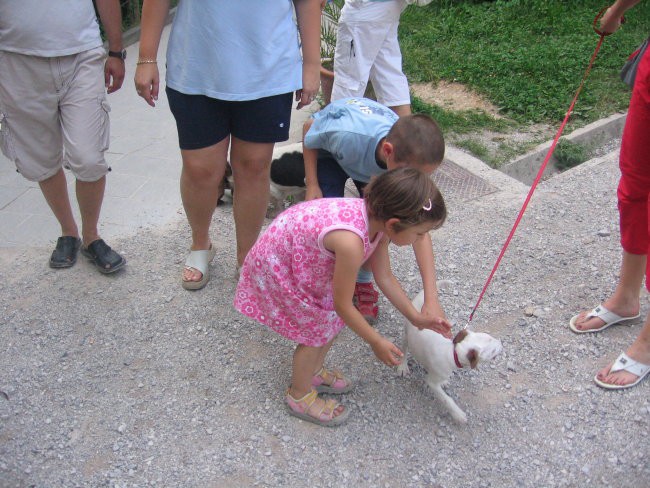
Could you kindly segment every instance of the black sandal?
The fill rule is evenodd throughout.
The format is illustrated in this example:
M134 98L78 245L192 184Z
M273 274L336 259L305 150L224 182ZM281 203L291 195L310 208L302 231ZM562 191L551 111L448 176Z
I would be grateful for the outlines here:
M103 241L103 239L97 239L86 247L81 249L82 254L93 262L101 273L108 274L112 273L122 268L126 264L126 260Z
M49 266L56 269L72 267L76 262L77 258L77 254L81 246L81 241L79 238L71 236L62 236L58 238L56 246L50 258Z

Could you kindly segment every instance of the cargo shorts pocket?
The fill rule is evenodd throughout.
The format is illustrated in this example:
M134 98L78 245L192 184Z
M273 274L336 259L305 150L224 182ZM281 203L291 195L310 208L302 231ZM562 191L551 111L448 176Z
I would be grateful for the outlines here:
M10 161L15 162L17 158L13 142L8 119L4 113L0 112L0 149L2 152Z
M100 106L100 120L99 129L100 133L98 135L100 150L102 152L106 151L109 147L110 135L110 119L109 114L111 110L110 106L104 95L98 99Z

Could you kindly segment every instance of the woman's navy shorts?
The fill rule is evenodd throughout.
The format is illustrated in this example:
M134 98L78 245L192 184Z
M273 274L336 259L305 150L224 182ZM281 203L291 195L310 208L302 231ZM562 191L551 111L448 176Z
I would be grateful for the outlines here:
M171 111L176 121L180 148L185 150L200 149L214 145L230 135L247 142L264 143L273 143L287 140L289 136L292 96L292 92L248 101L224 101L201 95L187 95L168 87L166 91Z

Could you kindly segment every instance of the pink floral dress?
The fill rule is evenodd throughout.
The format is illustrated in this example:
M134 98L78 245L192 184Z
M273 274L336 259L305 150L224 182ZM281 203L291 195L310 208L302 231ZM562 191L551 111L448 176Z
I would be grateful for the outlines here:
M359 198L321 198L292 206L277 217L261 236L248 254L242 267L234 303L235 308L242 313L268 326L280 334L301 344L316 347L324 345L331 341L345 325L334 309L333 290L334 255L324 248L323 241L326 234L334 230L348 230L362 237L364 248L364 262L372 253L381 238L381 232L372 243L369 239L368 221L364 200Z

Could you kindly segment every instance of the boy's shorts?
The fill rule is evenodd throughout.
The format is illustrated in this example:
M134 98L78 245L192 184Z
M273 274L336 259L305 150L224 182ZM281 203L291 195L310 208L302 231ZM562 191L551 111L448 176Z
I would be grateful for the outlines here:
M166 91L171 111L176 120L180 149L187 150L206 148L219 142L230 135L247 142L264 143L273 143L288 140L293 93L289 93L247 101L224 101L201 95L186 95L167 86Z
M334 69L335 74L331 100L349 97L363 97L369 79L372 83L378 102L386 106L391 107L410 104L410 93L407 79L402 70L402 58L397 35L398 21L390 23L378 22L361 22L339 23Z
M77 179L83 181L96 181L110 171L103 155L109 144L109 112L104 83L104 71L105 51L102 46L78 54L51 58L25 55L0 50L0 145L5 156L14 163L18 171L27 179L33 181L42 181L56 174L65 163Z

